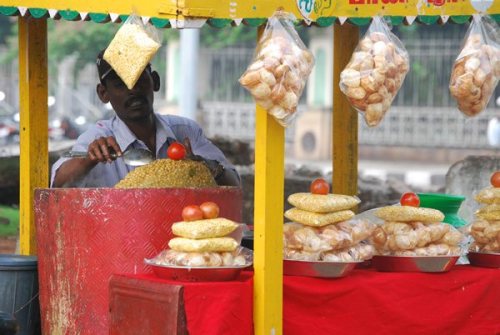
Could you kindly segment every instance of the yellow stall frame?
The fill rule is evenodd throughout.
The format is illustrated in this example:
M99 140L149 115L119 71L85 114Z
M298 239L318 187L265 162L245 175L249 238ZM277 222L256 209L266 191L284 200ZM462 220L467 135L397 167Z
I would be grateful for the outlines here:
M36 249L34 231L33 208L33 194L35 187L48 187L47 112L47 38L46 19L89 20L96 22L121 22L128 14L135 13L159 28L198 28L206 23L216 27L245 24L257 27L263 25L276 9L282 9L292 13L307 25L312 24L324 27L334 25L334 83L338 83L341 70L346 65L359 38L358 25L368 24L372 16L383 15L390 18L393 24L411 24L415 22L427 24L444 23L450 20L456 23L465 23L478 11L491 15L496 21L500 21L500 0L475 1L483 8L474 8L469 0L256 0L249 1L231 0L110 1L96 0L0 0L0 14L19 17L19 48L21 113L21 253L34 254ZM255 171L255 250L254 321L256 334L282 334L282 241L284 174L284 129L258 105L256 109ZM333 94L333 192L353 195L357 193L357 117L335 84Z

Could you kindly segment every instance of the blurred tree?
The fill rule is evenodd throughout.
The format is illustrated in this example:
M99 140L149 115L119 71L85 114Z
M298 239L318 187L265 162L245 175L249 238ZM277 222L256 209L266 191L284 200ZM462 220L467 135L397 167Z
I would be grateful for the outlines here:
M10 33L11 19L10 17L2 15L0 15L0 45L2 45L6 44L7 40L8 37Z
M202 46L218 49L229 46L238 46L255 45L257 33L257 29L243 25L236 27L215 28L205 25L201 30L200 42Z
M82 69L85 64L94 62L98 52L109 44L119 26L114 24L101 24L90 22L77 22L59 21L54 24L54 21L49 21L48 48L50 65L56 64L69 55L76 54L77 58L75 69Z

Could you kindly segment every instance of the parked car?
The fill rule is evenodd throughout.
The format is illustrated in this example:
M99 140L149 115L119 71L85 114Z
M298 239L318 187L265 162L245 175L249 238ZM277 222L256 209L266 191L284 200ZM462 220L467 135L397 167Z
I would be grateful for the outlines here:
M0 144L4 145L12 143L19 143L19 124L14 120L14 116L10 114L0 114ZM2 112L0 109L0 113Z
M49 138L53 140L74 139L78 138L78 137L83 131L82 127L71 120L67 116L62 118L58 118L54 119L49 122Z

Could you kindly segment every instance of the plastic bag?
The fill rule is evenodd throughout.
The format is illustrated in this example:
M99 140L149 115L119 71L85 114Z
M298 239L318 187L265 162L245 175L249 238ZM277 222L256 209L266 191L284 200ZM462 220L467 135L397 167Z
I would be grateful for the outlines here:
M177 222L172 225L172 231L174 235L181 237L189 238L194 239L198 239L218 237L222 237L227 235L233 232L238 226L235 222L224 218L214 218L210 219L191 221L185 221Z
M371 259L374 253L374 249L372 245L365 242L362 242L345 250L337 251L326 252L321 255L321 260L328 262L358 262L367 260Z
M267 110L282 126L286 127L296 116L296 110L307 79L314 64L314 58L312 54L304 45L294 28L293 24L294 18L292 14L278 11L268 20L265 30L258 43L252 62L238 81L251 93L257 103Z
M285 224L283 230L284 255L285 259L289 259L304 260L304 258L317 260L321 260L325 257L332 259L341 253L345 252L344 258L348 259L348 255L358 258L363 258L370 253L371 248L359 247L372 233L375 228L374 224L366 220L349 220L321 227L312 227L293 222Z
M303 192L301 193L295 193L290 195L287 200L293 206L302 210L317 213L327 213L339 211L353 208L360 203L360 199L358 197L338 194L315 194Z
M112 67L129 89L133 88L144 70L154 56L161 45L160 35L155 27L149 24L144 24L139 16L134 15L130 15L118 31L104 53L103 57Z
M500 253L500 220L494 220L476 219L468 228L473 240L472 244L470 246L469 250L477 252L491 252Z
M364 115L365 120L368 126L375 126L379 124L385 114L389 109L393 100L400 88L409 69L409 58L408 53L399 39L393 34L385 21L379 17L374 17L367 31L358 44L346 68L340 74L340 89L346 96L352 106Z
M177 251L170 249L160 252L157 256L150 260L153 264L163 266L175 266L198 267L220 267L243 266L252 264L253 256L251 250L239 246L235 251L229 252L187 252Z
M382 255L409 256L431 256L460 255L463 251L463 243L465 236L458 230L449 224L443 223L424 223L415 221L411 222L386 222L380 225L374 230L370 240L375 248L377 254Z
M496 23L487 17L482 17L474 14L473 19L466 36L463 48L454 63L449 86L451 94L457 101L459 110L469 116L474 116L485 109L499 80L500 74L500 32Z
M475 212L476 218L468 228L468 232L473 239L473 241L469 249L470 251L479 252L500 252L500 188L488 186L477 193L475 197L476 201L484 205Z

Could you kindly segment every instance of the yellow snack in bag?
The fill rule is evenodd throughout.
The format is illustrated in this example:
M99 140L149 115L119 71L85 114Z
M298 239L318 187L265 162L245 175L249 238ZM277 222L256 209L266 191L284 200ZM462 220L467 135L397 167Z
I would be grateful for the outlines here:
M161 45L151 34L149 34L141 23L140 19L131 16L122 26L118 31L104 53L103 57L112 67L129 89L133 88L144 70L158 50ZM133 20L140 20L135 24Z

